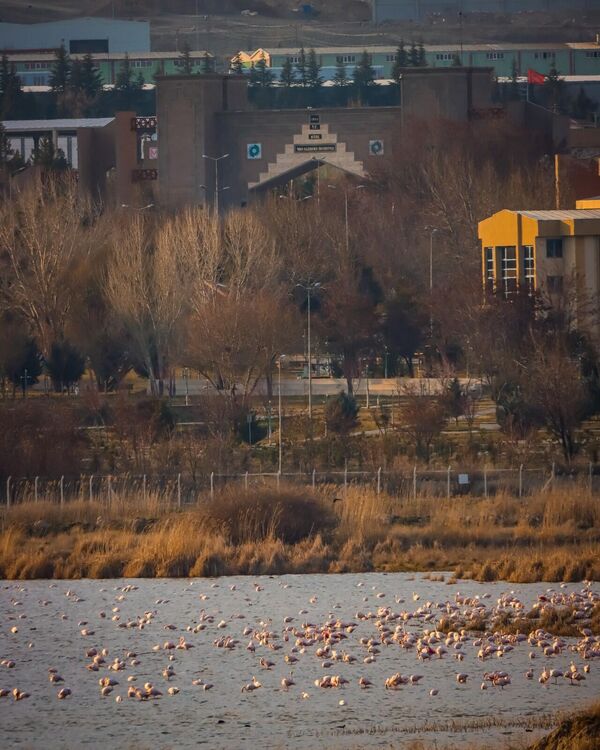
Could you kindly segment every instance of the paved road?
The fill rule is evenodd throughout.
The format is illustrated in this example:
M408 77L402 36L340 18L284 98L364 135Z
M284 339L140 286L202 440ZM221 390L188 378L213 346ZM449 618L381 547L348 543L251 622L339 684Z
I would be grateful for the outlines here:
M415 393L424 395L438 393L443 387L444 381L437 378L429 378L375 379L368 379L368 388L371 396L396 396L405 393ZM347 389L345 379L320 378L312 378L312 390L313 396L333 395ZM308 396L308 379L282 378L281 385L283 396ZM209 392L214 390L206 379L190 378L188 382L188 395L196 395ZM367 391L367 382L365 378L354 380L354 390L357 395L365 396ZM184 378L177 378L175 382L176 386L176 395L181 396L186 394L186 383ZM261 381L256 390L256 395L266 395L267 391L265 382ZM476 381L461 379L462 384L470 383L478 386ZM277 396L277 379L274 384L274 395Z

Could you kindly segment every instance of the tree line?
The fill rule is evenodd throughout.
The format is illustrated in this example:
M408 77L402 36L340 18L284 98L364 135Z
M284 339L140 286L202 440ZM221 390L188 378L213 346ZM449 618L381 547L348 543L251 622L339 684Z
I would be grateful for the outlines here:
M473 125L408 121L391 163L363 183L328 175L334 189L310 176L296 183L293 191L219 217L198 206L172 213L97 205L80 194L70 172L43 171L38 182L19 192L0 206L0 377L10 393L29 387L45 370L57 392L72 387L87 370L99 391L117 390L131 369L148 379L153 395L168 394L175 368L188 367L200 373L215 386L221 426L243 424L259 379L265 378L271 395L280 356L302 352L307 312L307 288L311 286L312 357L331 362L335 373L346 380L346 398L353 399L357 377L413 375L418 360L423 374L439 375L450 382L462 372L484 380L496 404L501 427L515 443L543 427L555 436L569 460L578 450L577 430L582 419L598 409L598 357L586 330L578 330L567 299L560 310L527 290L507 298L500 294L482 298L477 222L499 209L554 205L552 166L542 159L544 144L499 122ZM436 427L449 417L435 398L415 409L412 419L427 454ZM454 408L469 412L465 393L454 392Z

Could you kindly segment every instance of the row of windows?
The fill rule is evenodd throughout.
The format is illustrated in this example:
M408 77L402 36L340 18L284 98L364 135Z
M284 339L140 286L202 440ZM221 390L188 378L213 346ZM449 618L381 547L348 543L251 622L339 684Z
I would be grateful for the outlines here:
M452 53L440 53L436 54L436 60L440 60L445 61L453 60L454 56Z
M355 63L356 61L356 55L352 54L348 54L346 55L340 55L336 56L336 62L339 63Z
M35 70L50 69L52 63L48 62L33 62L29 63L24 63L24 70Z
M591 58L596 58L600 57L600 51L587 51L586 53L586 57Z
M537 52L533 55L535 59L553 59L557 56L555 52Z
M497 247L500 261L500 276L502 288L506 294L517 291L517 255L515 246ZM535 285L535 271L534 248L531 244L522 247L523 263L523 279L527 288L533 289ZM484 269L485 279L488 286L493 286L495 276L494 269L494 255L493 248L486 247L484 253ZM546 239L546 257L551 258L563 258L563 242L561 238ZM562 276L547 276L547 287L549 292L562 292Z
M504 53L502 52L488 52L490 53L486 53L486 58L489 60L497 60L504 59Z

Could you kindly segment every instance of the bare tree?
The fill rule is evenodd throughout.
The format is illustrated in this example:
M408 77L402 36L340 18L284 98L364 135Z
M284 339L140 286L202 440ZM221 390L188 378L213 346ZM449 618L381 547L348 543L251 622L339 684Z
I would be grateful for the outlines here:
M64 175L60 178L40 180L24 191L18 193L13 202L5 202L0 210L0 243L5 259L7 284L2 287L2 304L16 312L26 321L37 340L44 357L48 357L52 343L64 339L67 326L80 288L77 283L79 269L86 263L91 245L95 236L95 218L91 204L79 196L76 183Z
M115 313L131 338L135 350L148 375L153 393L160 393L180 344L181 324L188 307L193 282L197 281L194 272L198 262L198 248L188 246L182 239L186 232L188 215L180 222L177 218L165 219L157 229L154 218L139 214L126 219L115 234L105 279L106 295Z

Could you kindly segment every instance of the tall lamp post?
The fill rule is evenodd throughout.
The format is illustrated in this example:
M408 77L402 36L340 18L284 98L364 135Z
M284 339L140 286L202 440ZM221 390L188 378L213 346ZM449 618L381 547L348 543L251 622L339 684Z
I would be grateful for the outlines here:
M308 373L308 407L309 419L312 419L312 372L311 339L311 292L321 288L320 282L309 282L305 284L297 283L296 287L303 289L307 294L307 351Z
M433 311L431 306L433 297L433 259L434 237L440 230L436 228L430 228L430 241L429 264L429 280L430 302L430 336L433 337Z
M283 426L282 413L282 402L281 379L281 370L282 360L284 359L284 355L280 355L278 358L278 431L279 435L278 448L278 474L281 478L282 468L283 439L282 430Z
M202 158L213 161L215 166L215 179L214 200L215 212L218 216L219 212L219 168L219 162L224 159L229 157L229 153L227 153L217 157L210 156L202 153ZM224 190L228 188L223 188Z
M349 252L349 225L348 202L348 198L349 194L352 190L357 191L365 188L365 185L361 184L349 189L343 189L344 194L345 216L345 237L346 251ZM338 190L338 186L329 184L327 187L334 190Z

